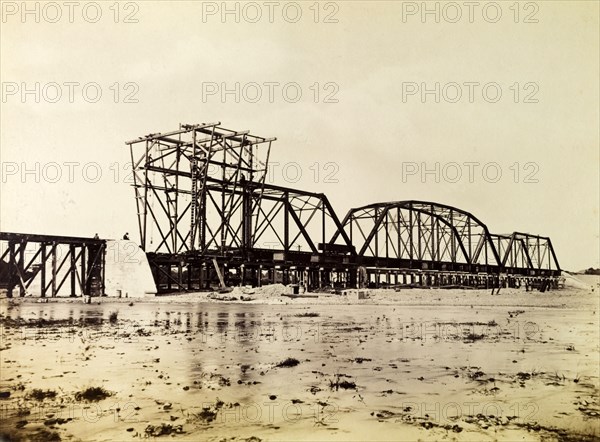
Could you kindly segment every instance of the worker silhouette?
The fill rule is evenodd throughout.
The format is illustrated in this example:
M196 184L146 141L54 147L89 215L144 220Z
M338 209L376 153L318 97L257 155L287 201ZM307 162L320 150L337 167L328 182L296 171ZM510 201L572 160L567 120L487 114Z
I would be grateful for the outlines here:
M129 240L129 235L127 231L123 236L123 240Z

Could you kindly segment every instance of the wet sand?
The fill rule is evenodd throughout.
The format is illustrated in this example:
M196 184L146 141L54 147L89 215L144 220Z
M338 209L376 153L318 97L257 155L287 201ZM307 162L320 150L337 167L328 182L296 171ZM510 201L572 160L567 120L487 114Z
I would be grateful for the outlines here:
M491 296L488 290L370 290L370 299L358 300L352 291L346 296L321 294L318 298L282 298L280 287L266 287L252 291L238 289L225 295L195 294L134 300L103 298L91 305L68 299L39 303L32 299L0 301L1 329L0 432L5 440L72 440L119 441L146 439L211 440L596 440L600 437L598 279L587 279L588 288L571 288L544 293L513 289ZM110 395L100 400L80 394L88 387L101 387ZM223 301L223 296L236 297L236 301Z

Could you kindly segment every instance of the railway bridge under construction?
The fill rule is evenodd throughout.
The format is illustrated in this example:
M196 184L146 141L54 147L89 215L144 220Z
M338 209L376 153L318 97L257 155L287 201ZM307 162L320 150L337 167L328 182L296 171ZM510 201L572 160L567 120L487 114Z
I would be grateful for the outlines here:
M276 283L296 283L310 290L339 287L389 287L402 285L437 286L513 287L522 285L545 287L556 286L561 270L550 238L526 233L493 234L480 219L465 210L433 202L405 200L372 204L352 209L340 219L325 194L274 185L266 182L271 148L276 139L257 136L249 132L226 129L218 123L182 125L174 131L149 134L126 142L130 149L141 248L145 251L159 292L197 290L216 286Z

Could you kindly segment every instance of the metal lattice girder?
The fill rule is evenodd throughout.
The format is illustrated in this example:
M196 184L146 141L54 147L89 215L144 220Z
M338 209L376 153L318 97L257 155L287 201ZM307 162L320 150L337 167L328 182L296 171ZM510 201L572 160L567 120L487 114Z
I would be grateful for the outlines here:
M515 232L509 235L492 235L495 241L502 260L503 267L512 268L523 268L533 270L561 270L550 238L526 233Z
M235 250L246 251L257 248L268 248L285 251L296 249L318 253L319 244L324 244L331 233L341 229L341 224L325 195L265 184L271 145L275 138L265 138L221 128L218 123L181 126L179 130L166 133L152 134L127 142L130 147L142 248L148 252L176 254L180 253L225 254ZM343 235L339 238L349 251L352 247L348 237ZM153 232L158 236L154 241Z
M546 274L551 270L560 270L549 238L516 233L512 235L492 235L485 224L469 212L439 203L409 200L373 204L350 210L341 223L325 195L265 183L273 138L258 137L247 132L225 129L218 123L192 125L182 125L175 131L151 134L129 141L137 206L141 247L158 261L161 256L173 256L184 261L218 257L224 262L230 258L247 263L286 260L288 264L325 263L347 266L367 266L483 273L510 271L519 274ZM155 275L172 266L168 263L156 271Z
M269 244L272 248L285 251L297 249L319 253L319 245L327 242L328 235L341 229L342 225L327 198L324 194L311 193L283 187L269 185L265 187L261 195L256 195L262 200L256 213L256 228L252 240L253 246L259 248L264 244ZM340 237L340 244L346 247L349 252L353 250L350 240L345 234Z
M241 216L242 212L250 210L243 189L246 182L264 184L271 143L276 138L265 138L252 135L245 131L234 131L220 127L218 123L181 125L179 130L164 133L152 134L127 142L130 148L137 205L141 245L144 250L167 253L179 253L216 247L222 250L228 247L248 247L251 229L250 218ZM242 226L235 224L241 217L246 224ZM153 232L158 236L154 243Z
M499 257L487 227L473 215L458 208L436 203L421 201L399 201L397 202L379 203L349 210L343 222L344 228L357 248L359 256L367 256L424 261L441 261L455 263L495 265L501 265Z
M12 296L13 289L18 286L21 296L27 294L30 287L36 280L39 284L42 298L50 291L51 296L58 296L66 281L70 279L70 296L99 294L104 293L105 269L105 259L106 241L100 239L62 236L0 232L0 283L6 285L8 296Z

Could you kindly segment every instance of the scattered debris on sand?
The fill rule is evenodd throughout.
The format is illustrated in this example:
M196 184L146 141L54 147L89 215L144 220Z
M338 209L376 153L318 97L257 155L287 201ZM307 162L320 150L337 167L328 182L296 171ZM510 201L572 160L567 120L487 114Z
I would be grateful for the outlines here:
M327 293L316 299L282 299L280 287L256 287L249 302L243 287L218 296L238 297L238 301L218 300L207 292L135 300L135 305L127 308L128 299L102 300L100 305L57 299L42 305L26 299L0 300L0 325L3 331L0 402L5 418L0 425L0 437L10 441L113 440L149 438L234 441L293 438L299 428L322 440L332 435L342 439L350 427L356 439L383 438L397 430L411 439L528 439L591 440L599 435L593 425L600 416L597 357L598 316L597 293L553 291L543 296L507 289L490 301L489 291L438 291L415 289L399 292L370 289L370 299L360 300ZM100 410L103 416L94 427L88 423ZM40 363L39 354L52 355ZM551 395L556 401L540 400Z
M278 367L294 367L300 364L300 361L294 358L290 357L289 357L284 360L280 362L275 366Z
M102 387L88 387L83 390L79 392L75 393L75 399L78 401L86 401L90 402L99 401L111 396L113 394Z
M148 424L145 430L145 435L153 437L157 437L165 435L181 434L184 433L182 425L174 425L166 423L162 423L157 425Z

